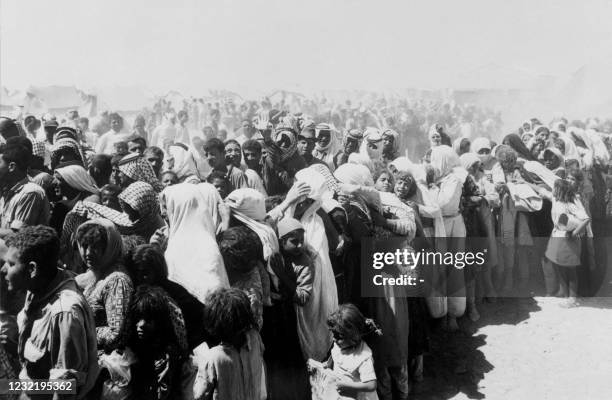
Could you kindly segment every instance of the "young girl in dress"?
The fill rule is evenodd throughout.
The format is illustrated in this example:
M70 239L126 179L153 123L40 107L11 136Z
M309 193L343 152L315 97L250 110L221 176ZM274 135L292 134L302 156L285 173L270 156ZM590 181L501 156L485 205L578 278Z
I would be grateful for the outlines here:
M363 337L374 332L381 334L372 320L366 319L354 305L350 304L339 305L339 309L330 315L327 322L334 339L331 355L327 362L327 366L340 375L346 378L337 382L337 390L339 394L348 398L362 400L371 400L378 399L376 392L377 385L372 352L369 346L364 342Z
M195 400L213 399L218 400L262 400L268 398L263 383L265 379L263 372L263 347L251 309L250 302L247 296L242 290L235 288L220 288L208 295L203 322L210 338L207 343L210 348L203 351L197 358L198 370L193 389Z
M545 254L546 258L556 266L560 280L560 295L567 298L567 302L562 305L568 307L577 307L577 268L581 263L582 237L590 221L585 209L577 198L573 186L568 180L558 179L554 183L552 209L551 213L554 226Z

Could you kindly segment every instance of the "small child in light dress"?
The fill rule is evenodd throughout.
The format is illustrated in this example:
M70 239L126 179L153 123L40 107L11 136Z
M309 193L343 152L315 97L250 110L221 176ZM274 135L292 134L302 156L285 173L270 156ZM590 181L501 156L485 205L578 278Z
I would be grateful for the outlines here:
M554 226L545 254L546 258L555 265L560 279L560 295L567 298L567 302L562 305L568 307L578 306L577 297L577 267L581 264L582 238L589 223L590 219L581 203L577 198L574 190L570 182L564 179L558 179L554 183L552 208L551 212Z
M347 398L361 400L378 400L376 389L377 385L371 348L363 341L363 337L371 333L382 334L372 320L365 318L354 304L342 304L328 319L328 325L333 335L334 343L331 351L331 355L326 365L339 375L346 378L338 381L336 388L339 394Z

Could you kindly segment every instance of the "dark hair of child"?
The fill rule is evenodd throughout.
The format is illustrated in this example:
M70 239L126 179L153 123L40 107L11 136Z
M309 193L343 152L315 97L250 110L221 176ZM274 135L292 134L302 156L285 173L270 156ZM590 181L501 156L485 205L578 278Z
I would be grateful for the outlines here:
M161 288L148 285L141 285L136 288L130 307L130 317L132 322L130 335L132 343L136 347L146 351L151 343L146 343L138 344L135 330L137 322L142 319L149 321L154 321L156 328L156 337L160 346L165 346L173 344L177 342L170 316L171 312L168 306L168 299L164 292Z
M557 201L564 203L572 203L575 198L575 193L573 188L569 181L565 179L557 179L554 184L553 193L553 198Z
M408 172L404 171L400 171L395 177L395 182L402 181L409 184L410 184L410 189L406 197L409 198L415 195L417 190L417 187L416 182L412 174Z
M149 244L143 244L136 247L130 252L126 258L126 267L131 276L134 277L136 268L139 265L146 265L149 271L156 277L161 280L167 279L168 273L167 265L163 254L156 245Z
M107 244L107 233L104 227L96 224L89 224L80 227L77 231L75 237L76 242L82 245L96 245L105 248Z
M348 341L357 344L362 340L362 338L372 333L381 334L380 330L379 330L372 319L366 319L356 306L350 303L340 305L338 309L329 316L327 320L327 324L332 333L339 334Z
M222 288L210 294L206 302L207 306L204 311L204 325L210 338L210 347L223 343L231 345L236 349L240 349L245 344L247 339L246 335L249 330L253 329L256 325L248 297L243 291L235 288Z

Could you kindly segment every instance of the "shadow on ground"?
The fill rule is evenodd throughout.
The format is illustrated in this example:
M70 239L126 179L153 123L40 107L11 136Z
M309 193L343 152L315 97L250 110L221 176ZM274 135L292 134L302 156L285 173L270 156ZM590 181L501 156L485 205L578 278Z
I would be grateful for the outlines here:
M453 333L445 332L432 325L430 351L425 356L424 363L425 369L423 382L412 384L410 400L439 400L450 399L461 393L471 399L481 399L485 397L479 390L479 384L485 374L493 370L495 366L488 362L483 353L478 349L486 344L486 335L478 333L479 328L489 325L511 324L515 325L529 318L531 312L539 312L540 308L533 298L500 298L494 303L484 303L479 306L481 318L476 324L464 317L459 321L460 331Z

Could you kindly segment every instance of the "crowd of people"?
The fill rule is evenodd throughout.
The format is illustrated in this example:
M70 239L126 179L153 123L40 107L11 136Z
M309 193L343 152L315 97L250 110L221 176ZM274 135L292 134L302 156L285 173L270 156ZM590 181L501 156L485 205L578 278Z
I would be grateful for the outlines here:
M612 185L608 177L612 143L597 120L571 122L562 117L545 124L534 117L499 140L500 117L473 107L442 105L426 115L405 101L374 108L336 106L304 101L301 112L289 112L265 102L220 108L195 101L177 112L161 102L152 113L136 117L131 131L119 113L104 113L92 123L74 111L59 119L52 115L0 119L0 259L0 379L74 379L77 399L310 399L309 360L319 361L337 376L334 387L343 399L407 399L412 383L423 380L431 326L454 333L462 316L477 322L480 302L530 292L539 279L547 295L565 298L564 307L578 307L580 297L595 294L606 254L594 239L605 234L608 218L612 213ZM386 264L380 273L390 278L408 274L435 283L435 293L399 286L381 286L377 296L364 296L362 289L372 261L364 258L361 247L386 240L400 245L402 251L461 252L487 250L486 262L480 267Z

